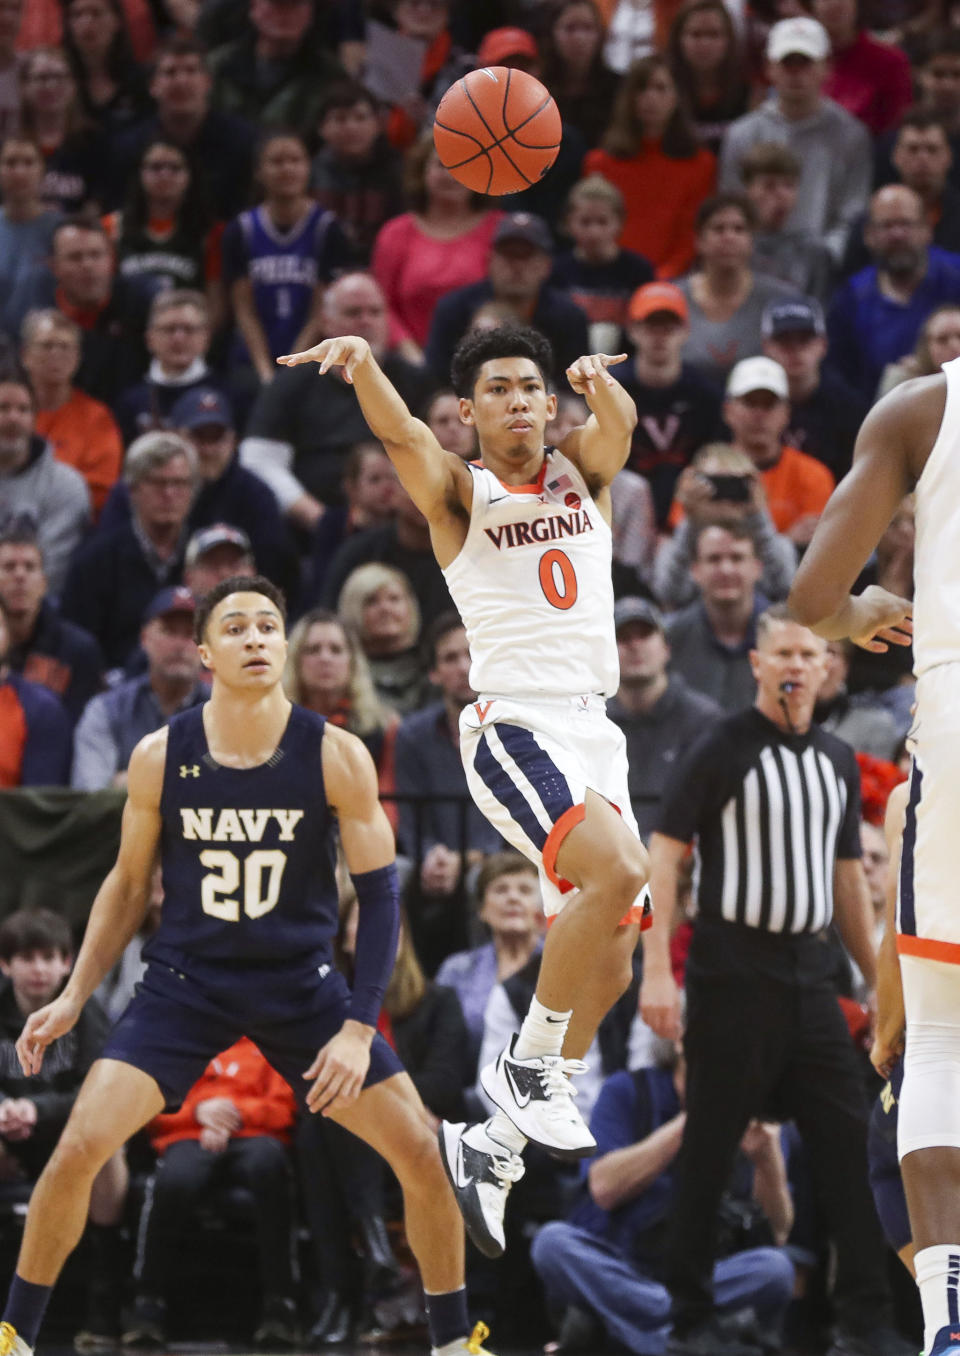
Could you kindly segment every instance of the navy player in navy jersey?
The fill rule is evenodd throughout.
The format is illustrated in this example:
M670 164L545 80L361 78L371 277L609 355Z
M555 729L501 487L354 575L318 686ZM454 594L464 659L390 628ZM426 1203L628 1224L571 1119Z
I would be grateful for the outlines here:
M289 702L280 684L287 650L282 594L266 579L231 579L216 586L197 609L195 624L201 658L213 675L211 698L140 742L132 756L118 857L95 900L73 973L59 998L30 1016L16 1046L25 1074L39 1071L47 1047L74 1026L85 1003L136 932L147 908L154 861L159 851L165 892L160 926L144 952L149 963L142 982L85 1081L57 1147L33 1192L18 1263L0 1329L0 1355L29 1356L53 1285L84 1227L92 1182L103 1163L143 1124L179 1103L213 1056L247 1033L311 1111L327 1115L371 1144L392 1166L403 1188L407 1234L424 1282L434 1356L482 1352L483 1325L468 1338L462 1222L423 1106L412 1082L374 1026L396 953L398 910L393 834L379 802L374 762L358 738ZM334 869L337 831L356 887L360 907L353 991L331 963L338 908Z

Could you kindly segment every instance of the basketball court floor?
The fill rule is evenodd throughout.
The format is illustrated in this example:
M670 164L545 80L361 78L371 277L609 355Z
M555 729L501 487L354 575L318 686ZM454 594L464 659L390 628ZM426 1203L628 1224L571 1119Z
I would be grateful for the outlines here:
M268 1349L216 1342L203 1342L197 1343L177 1342L161 1349L152 1349L149 1356L317 1356L317 1352L309 1353L298 1348L273 1351ZM425 1340L413 1343L350 1343L323 1347L320 1351L334 1356L429 1356L429 1344ZM503 1347L497 1344L492 1333L485 1344L494 1356L543 1356L542 1348L534 1350ZM72 1345L51 1343L40 1341L36 1356L77 1356ZM120 1347L100 1349L104 1356L130 1356L130 1349Z

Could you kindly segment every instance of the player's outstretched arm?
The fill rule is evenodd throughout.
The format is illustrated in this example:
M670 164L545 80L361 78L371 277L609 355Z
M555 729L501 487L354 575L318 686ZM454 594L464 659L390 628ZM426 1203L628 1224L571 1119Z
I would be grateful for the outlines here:
M350 1014L339 1033L320 1050L304 1077L314 1081L306 1100L311 1111L331 1114L346 1108L358 1098L369 1066L371 1046L385 989L395 963L399 922L399 908L393 833L379 800L376 771L371 756L359 738L327 724L323 742L323 774L326 799L337 815L341 842L357 895L358 920Z
M884 828L889 857L885 904L885 927L877 958L877 1014L874 1040L870 1053L871 1062L883 1078L889 1077L894 1064L904 1048L905 1012L901 974L896 944L896 914L897 888L904 822L909 794L909 783L905 782L894 788L888 799Z
M97 893L74 968L62 993L54 1001L30 1015L15 1048L25 1074L38 1073L46 1046L72 1028L90 996L118 960L143 921L149 900L152 871L160 835L160 796L162 788L167 732L165 728L144 738L134 751L129 764L126 802L122 818L121 841L116 861Z
M567 369L566 376L574 392L584 397L591 411L590 417L584 425L570 431L559 450L579 466L589 484L607 486L624 466L629 455L633 430L638 422L635 404L624 388L607 369L625 360L627 354L609 355L600 353L582 356Z
M943 378L905 382L872 408L862 426L856 444L852 469L831 495L797 571L788 600L794 617L828 640L849 637L865 649L882 653L890 644L910 644L912 604L874 585L855 597L849 592L905 495L909 494L918 475L914 462L923 445L932 447L943 411Z
M472 485L470 473L459 458L443 449L428 426L412 414L399 394L378 365L367 341L357 336L342 336L328 339L303 352L277 357L278 364L290 367L310 362L318 364L322 374L340 366L346 381L354 386L365 419L375 437L383 444L407 492L424 515L433 522L454 497L469 508Z

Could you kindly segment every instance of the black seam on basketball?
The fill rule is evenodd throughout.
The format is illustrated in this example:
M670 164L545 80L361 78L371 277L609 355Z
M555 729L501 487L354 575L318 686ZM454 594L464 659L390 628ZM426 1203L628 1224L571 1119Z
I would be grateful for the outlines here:
M531 121L553 102L552 96L548 93L545 98L539 106L525 117L522 121L513 128L509 128L509 135L514 135ZM505 127L507 127L505 112L502 115Z
M439 119L435 118L435 125L446 131L465 138L474 141L481 151L486 149L485 145L479 138L472 134L459 128L442 123Z
M470 133L443 123L435 118L435 125L446 131L474 142L478 148L476 152L461 161L449 163L441 162L447 170L451 172L472 163L476 160L485 155L488 161L488 178L484 192L488 192L493 178L493 163L487 147L482 142L479 138Z
M503 148L503 142L507 141L513 134L509 132L502 138L498 137L479 108L466 82L466 77L463 77L460 82L474 110L493 140L492 145L485 149L489 152L498 148L511 166L520 176L529 187L538 181L531 178L514 161L508 152ZM488 189L492 180L493 173L492 160L491 161L491 170L487 185Z

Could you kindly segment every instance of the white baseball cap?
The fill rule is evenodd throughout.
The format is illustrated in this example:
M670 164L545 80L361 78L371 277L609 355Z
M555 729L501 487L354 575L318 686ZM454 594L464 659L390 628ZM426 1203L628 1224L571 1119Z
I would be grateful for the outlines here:
M772 62L779 62L791 55L802 55L814 61L824 60L830 55L831 47L829 36L823 25L813 17L797 16L778 21L770 30L767 43L767 58Z
M731 398L739 398L757 391L767 391L786 401L789 397L787 377L782 366L772 359L762 356L757 356L742 360L736 364L730 373L726 389L726 395Z

